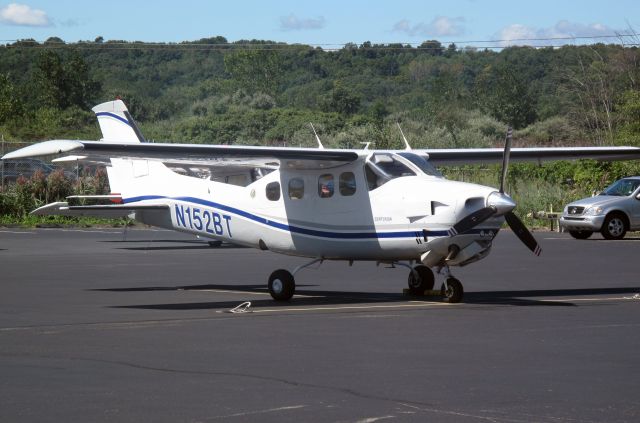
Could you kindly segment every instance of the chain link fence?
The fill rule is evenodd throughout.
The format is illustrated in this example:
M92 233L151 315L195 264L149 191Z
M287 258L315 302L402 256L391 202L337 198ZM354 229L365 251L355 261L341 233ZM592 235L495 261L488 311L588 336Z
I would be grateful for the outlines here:
M75 161L67 162L65 164L55 163L51 163L51 159L55 158L55 155L50 157L3 160L0 161L0 192L5 192L9 186L15 184L22 178L29 180L37 173L41 172L45 177L57 171L63 173L64 177L70 180L74 186L74 193L78 194L82 194L86 185L99 173L104 171L103 166L88 165L88 164ZM22 142L5 140L0 134L0 157L8 153L33 144L30 142Z

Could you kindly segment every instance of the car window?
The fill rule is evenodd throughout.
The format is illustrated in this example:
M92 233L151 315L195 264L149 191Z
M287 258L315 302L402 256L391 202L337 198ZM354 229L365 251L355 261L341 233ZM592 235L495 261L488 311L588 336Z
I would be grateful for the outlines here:
M634 193L640 184L640 179L622 179L615 182L603 191L601 195L614 196L628 196Z

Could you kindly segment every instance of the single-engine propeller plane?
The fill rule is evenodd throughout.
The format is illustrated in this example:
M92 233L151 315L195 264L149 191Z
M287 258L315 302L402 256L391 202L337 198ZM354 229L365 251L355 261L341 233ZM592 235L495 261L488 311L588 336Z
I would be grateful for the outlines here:
M2 159L74 153L66 159L108 162L107 172L112 194L104 196L71 196L66 201L49 204L34 211L37 215L53 215L119 217L130 215L146 224L279 253L307 257L311 260L293 270L277 269L268 278L268 289L274 300L285 301L291 299L295 291L294 274L309 265L327 260L355 261L360 260L404 266L409 269L408 283L410 292L417 295L434 288L435 272L442 276L442 292L446 302L460 302L464 287L451 273L451 267L468 265L488 256L495 237L505 221L525 245L537 256L542 252L539 244L513 211L517 204L504 190L509 161L536 161L581 159L623 160L640 158L640 148L630 147L511 148L511 131L507 132L505 148L412 150L407 141L405 150L353 150L316 148L287 148L161 143L147 143L121 100L115 100L94 107L103 135L101 141L56 140L41 142L7 154ZM452 164L500 163L502 170L499 188L446 180L433 165Z

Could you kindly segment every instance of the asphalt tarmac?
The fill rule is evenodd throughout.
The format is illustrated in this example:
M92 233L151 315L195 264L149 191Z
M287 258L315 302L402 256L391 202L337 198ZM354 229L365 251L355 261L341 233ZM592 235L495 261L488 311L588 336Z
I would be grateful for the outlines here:
M194 237L163 231L112 229L48 229L26 230L0 229L0 422L210 422L214 421L333 422L417 421L460 422L640 422L640 238L577 241L564 234L536 232L544 251L541 257L532 256L508 230L499 233L489 258L453 272L465 284L465 303L448 305L436 297L412 298L403 295L408 269L390 269L370 263L330 262L297 274L298 294L286 305L273 302L265 289L268 276L275 268L293 268L306 260L225 245L215 250ZM247 313L229 313L230 309L248 300L253 304Z

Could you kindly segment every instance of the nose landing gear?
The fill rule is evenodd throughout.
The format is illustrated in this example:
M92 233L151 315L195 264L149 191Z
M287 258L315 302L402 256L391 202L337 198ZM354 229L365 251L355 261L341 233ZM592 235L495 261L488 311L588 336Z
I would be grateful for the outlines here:
M443 296L444 301L450 303L458 303L461 301L464 294L463 286L459 280L452 276L449 267L446 265L441 267L438 271L438 273L444 275L445 279L441 287L441 292Z

